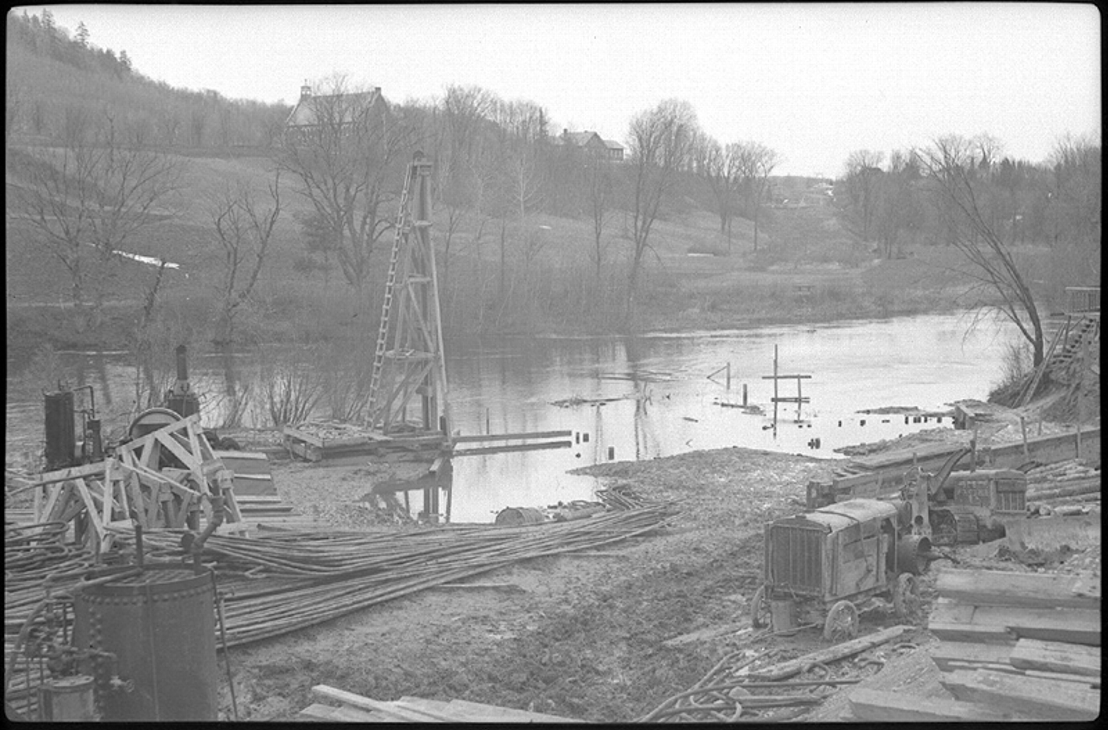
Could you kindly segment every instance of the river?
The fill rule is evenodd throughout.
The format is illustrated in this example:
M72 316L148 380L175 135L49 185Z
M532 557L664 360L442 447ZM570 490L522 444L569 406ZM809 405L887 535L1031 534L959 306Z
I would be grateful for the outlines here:
M570 430L574 435L571 448L468 456L454 459L453 521L488 522L505 506L544 506L560 501L592 498L598 480L568 474L566 470L611 460L648 459L697 450L737 446L834 458L833 448L894 437L926 428L951 427L950 418L915 421L902 415L867 415L858 411L888 406L915 406L924 410L945 410L953 400L983 398L1000 377L1006 345L1019 337L1011 324L990 321L971 328L971 315L944 314L826 324L640 336L633 338L509 338L447 344L447 364L452 427L464 434ZM91 383L107 427L125 422L133 404L134 370L125 354L59 353L59 364L73 385ZM42 448L42 388L24 373L13 372L8 366L6 461ZM202 396L204 426L216 426L224 406L225 364L219 355L190 354L191 387ZM779 374L807 375L800 382L805 403L780 403L775 427L773 413L775 347ZM274 353L237 355L235 365L241 386L258 377L261 362ZM779 380L779 397L795 397L798 379ZM570 400L609 400L559 408L553 402ZM421 508L419 492L411 493L413 512ZM246 413L245 421L262 420L257 409ZM738 408L745 385L749 409Z

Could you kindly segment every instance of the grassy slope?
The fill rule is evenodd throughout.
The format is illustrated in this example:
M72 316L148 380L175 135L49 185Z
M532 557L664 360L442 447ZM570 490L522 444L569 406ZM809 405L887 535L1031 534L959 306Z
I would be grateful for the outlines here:
M735 220L731 256L688 256L689 251L726 250L715 216L701 210L655 223L637 324L641 329L712 328L776 321L808 321L925 311L951 304L951 298L939 293L952 282L942 269L949 252L929 248L914 259L873 263L873 253L861 251L838 227L829 209L770 210L759 234L759 251L753 251L753 225L743 218ZM191 157L186 160L185 198L179 215L144 231L127 245L129 250L182 264L182 271L170 273L162 293L184 319L207 320L223 266L207 211L208 200L227 185L243 182L262 194L274 164L264 157ZM277 229L270 263L258 284L257 305L248 317L263 340L342 336L356 307L338 270L306 276L293 270L293 263L302 253L296 216L309 210L307 201L296 193L291 176L282 179L284 213ZM7 221L6 271L9 341L43 332L60 344L119 344L121 331L133 311L117 318L116 329L82 335L48 311L31 315L29 305L65 302L69 286L59 264L29 243L16 222ZM516 271L522 271L523 242L528 236L543 243L532 266L558 299L576 298L591 279L592 222L536 214L525 226L509 221L507 243ZM448 267L456 275L443 299L449 305L456 288L475 285L464 275L478 264L475 240L480 221L467 215L455 235ZM608 284L622 286L629 243L624 212L613 213L605 233ZM490 292L499 274L499 223L488 221L481 238L480 267ZM137 304L154 271L148 266L126 263L115 287L121 301ZM568 309L557 316L537 312L523 331L580 332L581 320ZM374 254L383 275L389 235ZM440 242L445 230L445 210L437 210L436 237ZM813 286L811 293L798 291L798 284ZM450 321L450 327L463 328L468 322Z

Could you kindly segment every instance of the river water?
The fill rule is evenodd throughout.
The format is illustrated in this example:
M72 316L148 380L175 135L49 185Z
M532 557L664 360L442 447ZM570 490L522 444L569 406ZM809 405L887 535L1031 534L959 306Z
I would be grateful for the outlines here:
M488 522L505 506L544 506L560 501L593 498L597 479L566 474L568 469L607 461L656 458L695 450L737 446L834 458L835 447L896 437L922 429L951 426L949 418L915 421L902 415L871 415L858 411L888 406L915 406L924 410L945 410L953 400L983 398L1000 377L1005 348L1019 336L1007 322L985 322L972 329L970 315L944 314L866 321L616 338L511 338L447 344L447 364L452 427L464 434L568 430L573 432L571 448L455 457L452 521ZM61 353L60 366L80 384L91 383L107 423L116 412L124 422L133 402L134 370L125 354ZM42 448L42 395L9 363L7 405L7 456ZM194 391L202 394L202 417L206 427L220 423L226 367L220 356L190 353L190 377ZM800 381L804 404L780 403L774 426L774 362L776 347L778 374L811 376ZM260 376L260 362L274 353L237 355L235 365L240 385ZM779 397L796 397L797 379L778 380ZM413 513L422 507L420 492L410 494ZM587 402L565 408L552 404L567 399ZM749 410L740 406L744 384Z

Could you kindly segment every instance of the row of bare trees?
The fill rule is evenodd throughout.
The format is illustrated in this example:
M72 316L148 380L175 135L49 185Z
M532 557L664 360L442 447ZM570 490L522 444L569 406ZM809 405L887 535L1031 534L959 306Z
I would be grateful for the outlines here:
M1100 285L1101 147L1098 138L1065 136L1044 163L1035 164L1003 155L1002 143L987 134L970 137L947 135L922 148L893 152L885 166L883 153L864 149L851 153L836 187L835 200L841 224L863 241L876 241L885 257L892 258L905 243L950 245L962 254L974 283L967 292L970 306L981 311L994 310L1015 324L1028 345L1035 366L1045 357L1044 323L1040 310L1043 298L1068 285ZM1053 292L1048 290L1049 276L1029 255L1031 245L1050 247L1049 264L1058 268Z

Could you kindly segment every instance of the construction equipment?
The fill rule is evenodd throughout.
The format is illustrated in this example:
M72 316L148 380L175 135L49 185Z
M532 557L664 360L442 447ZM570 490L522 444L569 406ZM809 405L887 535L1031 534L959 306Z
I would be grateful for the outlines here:
M771 625L775 631L785 631L805 625L822 624L825 639L836 640L857 636L860 613L890 604L901 620L919 620L920 602L917 576L925 572L934 556L928 537L911 533L911 506L873 499L854 499L772 522L765 526L764 561L764 584L757 591L751 604L752 622L756 627Z
M67 391L59 382L59 391L52 393L44 393L45 427L45 461L47 470L63 469L103 459L103 449L101 433L101 421L96 416L94 392L91 384ZM77 408L77 394L86 389L88 393L86 408Z
M990 541L1005 536L1005 519L1024 519L1026 510L1027 477L1023 472L1012 469L954 471L954 466L973 449L965 448L952 455L934 475L915 468L905 475L905 485L901 491L901 497L912 506L912 526L916 533L928 536L935 545L973 544Z
M905 472L899 493L881 498L900 502L910 510L909 528L912 533L928 537L934 545L975 544L1003 537L1005 520L1025 517L1027 480L1025 473L1012 469L983 469L955 470L961 460L975 451L972 446L959 449L951 454L933 474L914 467ZM838 504L834 485L813 480L808 484L807 505L811 510ZM839 496L850 498L857 491L847 488Z
M437 277L433 245L430 238L431 218L430 181L431 163L416 151L406 173L386 280L370 385L370 424L386 435L415 431L442 434L445 442L449 440L446 394L446 373ZM417 394L420 402L419 418L413 422L408 421L408 406Z

